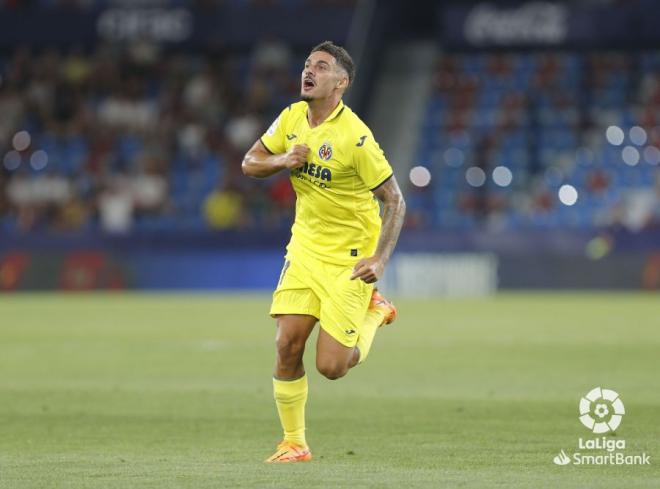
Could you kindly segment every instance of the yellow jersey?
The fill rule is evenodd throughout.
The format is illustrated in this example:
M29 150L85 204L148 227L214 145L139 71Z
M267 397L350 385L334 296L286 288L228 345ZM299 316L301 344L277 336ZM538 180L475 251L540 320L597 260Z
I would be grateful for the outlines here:
M308 103L301 101L284 109L261 138L261 142L270 153L277 154L284 153L297 144L306 144L310 149L307 162L300 168L290 170L290 177L297 197L292 236L287 248L289 254L306 253L326 262L338 264L351 264L362 258L374 255L380 233L381 222L379 205L372 192L392 176L393 171L370 130L349 107L340 102L327 119L315 128L309 126L307 115Z

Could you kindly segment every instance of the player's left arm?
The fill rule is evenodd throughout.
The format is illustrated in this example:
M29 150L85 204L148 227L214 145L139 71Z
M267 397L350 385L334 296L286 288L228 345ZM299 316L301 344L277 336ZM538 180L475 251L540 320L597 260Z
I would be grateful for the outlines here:
M406 206L404 199L395 177L393 175L373 191L376 196L383 204L382 222L381 231L375 255L361 260L355 265L351 280L358 278L367 283L373 283L382 277L385 266L389 260L397 242L404 221Z

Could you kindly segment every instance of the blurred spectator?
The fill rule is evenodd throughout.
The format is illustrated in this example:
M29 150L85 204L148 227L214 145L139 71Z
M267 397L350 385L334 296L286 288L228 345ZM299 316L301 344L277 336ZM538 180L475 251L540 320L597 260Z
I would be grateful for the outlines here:
M7 195L9 203L16 210L18 226L23 233L47 226L47 220L55 221L58 213L57 209L69 202L72 197L72 190L70 182L61 176L53 175L48 175L32 179L24 175L18 175L10 180L7 186Z
M25 104L25 100L19 91L15 89L11 82L5 81L0 88L0 113L3 117L0 117L0 141L10 141L14 134L15 130L19 125L24 115Z
M612 224L622 225L627 229L634 232L660 225L660 178L658 178L654 188L642 188L631 190L625 194L620 206L615 211Z
M155 123L159 114L157 106L152 102L141 96L143 89L140 82L133 78L124 89L123 93L112 95L99 105L98 112L98 116L99 122L113 128L131 131L140 131L150 129Z
M283 42L276 38L263 38L255 47L252 54L252 61L253 67L256 71L261 73L276 72L280 72L288 70L292 57L291 49Z
M64 231L75 231L83 229L87 223L89 218L89 210L79 198L73 197L63 203L60 209L60 213L58 217L57 226L58 229Z
M98 203L98 207L101 229L106 232L112 234L124 234L129 232L133 228L134 210L134 202L130 192L130 188L126 178L117 176L110 181L105 189L100 195Z
M205 218L210 228L217 230L235 229L239 227L242 221L243 205L243 199L240 193L232 186L218 186L206 199L204 203L204 208Z
M262 124L255 114L247 112L241 114L236 116L228 122L226 129L228 140L235 146L238 151L242 153L248 150L260 135L260 131Z

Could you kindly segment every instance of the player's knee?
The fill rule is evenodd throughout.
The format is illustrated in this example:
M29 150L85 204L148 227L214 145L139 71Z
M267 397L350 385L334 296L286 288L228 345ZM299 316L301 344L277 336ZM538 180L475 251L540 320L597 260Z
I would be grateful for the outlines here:
M336 380L346 375L348 368L345 366L336 363L324 362L317 362L317 370L325 377L330 380Z
M284 335L279 335L276 339L276 345L278 357L284 360L290 360L294 361L299 359L302 355L304 351L305 342L295 337Z

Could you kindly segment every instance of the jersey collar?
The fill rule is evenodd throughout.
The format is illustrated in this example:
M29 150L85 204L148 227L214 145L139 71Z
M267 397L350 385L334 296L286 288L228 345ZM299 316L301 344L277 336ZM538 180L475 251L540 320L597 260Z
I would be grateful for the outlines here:
M340 100L337 106L330 115L324 122L328 122L339 116L344 109L344 105L343 100Z
M315 127L317 127L330 121L338 117L343 111L345 107L343 100L340 100L338 104L331 114L318 126ZM307 118L307 114L306 113L305 117L309 125L309 122Z

